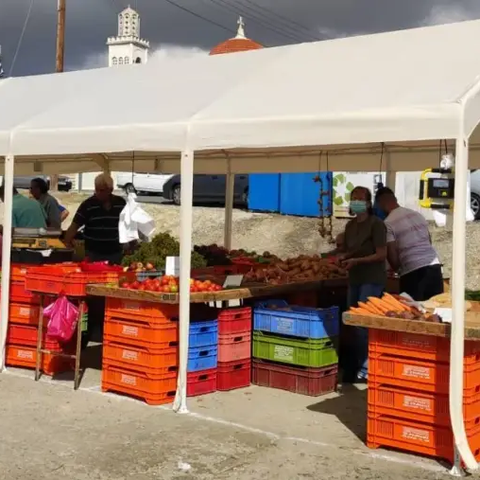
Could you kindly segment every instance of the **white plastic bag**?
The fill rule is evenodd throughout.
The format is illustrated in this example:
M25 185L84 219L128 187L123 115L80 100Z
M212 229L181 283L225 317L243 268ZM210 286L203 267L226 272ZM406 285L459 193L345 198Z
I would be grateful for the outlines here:
M130 243L128 242L139 240L141 234L143 238L150 239L155 230L155 224L151 216L146 212L141 207L136 201L136 195L133 193L129 193L127 197L127 203L120 215L119 224L119 239L120 243Z

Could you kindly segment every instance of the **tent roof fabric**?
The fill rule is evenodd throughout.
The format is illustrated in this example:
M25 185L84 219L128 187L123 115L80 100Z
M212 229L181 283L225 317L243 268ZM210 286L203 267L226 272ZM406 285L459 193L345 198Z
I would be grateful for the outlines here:
M0 155L33 156L85 155L97 152L109 155L119 152L149 152L157 157L190 148L196 152L222 150L240 151L246 149L261 151L299 147L305 150L337 145L350 146L381 142L429 141L471 133L480 120L480 63L472 60L480 56L480 45L471 39L480 38L480 20L461 23L243 52L235 55L221 55L178 59L166 58L146 64L4 80L0 81ZM465 119L463 132L460 125L464 114Z

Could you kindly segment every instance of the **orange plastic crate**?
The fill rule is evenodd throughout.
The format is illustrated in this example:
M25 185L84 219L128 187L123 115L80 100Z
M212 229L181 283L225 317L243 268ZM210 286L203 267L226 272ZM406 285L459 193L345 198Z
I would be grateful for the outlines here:
M29 368L34 369L36 366L36 348L23 346L11 345L7 345L6 350L6 365L9 366ZM46 354L42 354L41 371L47 375L52 376L65 372L73 370L74 366L74 360L67 358Z
M168 368L173 369L170 371L176 371L178 366L178 342L168 342L156 348L149 348L134 346L127 346L108 342L104 342L103 351L103 358L105 362L118 367L149 372L153 374L164 368Z
M226 334L218 336L218 362L231 362L239 360L250 359L251 357L251 330L241 333Z
M31 292L25 289L25 282L14 282L12 281L10 285L10 293L9 297L11 302L24 303L35 305L40 305L40 295Z
M166 342L178 342L178 324L177 322L164 325L156 326L120 319L106 317L104 325L104 338L106 341L135 346L153 348Z
M368 391L368 409L376 414L398 417L413 421L448 427L451 425L449 411L449 398L448 394L437 394L382 385L376 385L369 382ZM480 427L480 392L468 398L464 398L464 409L465 427L467 432Z
M127 369L121 369L104 362L102 374L102 391L107 392L111 392L124 394L142 399L148 404L153 405L158 405L172 402L175 396L177 384L177 373L165 369L160 373L154 375Z
M12 264L11 267L11 272L10 277L11 281L22 282L24 282L26 277L28 265L20 264Z
M373 449L384 447L394 448L406 452L428 456L448 460L453 463L454 457L454 447L453 434L450 427L436 426L414 422L410 420L379 415L373 415L369 410L367 425L367 446ZM467 435L470 447L477 461L480 459L480 429L476 429Z
M369 354L368 366L369 368L368 377L369 383L381 384L416 390L421 390L427 392L448 394L449 388L449 363L437 363L433 361L419 360L382 354L375 355ZM480 363L475 363L470 365L465 365L464 372L464 396L472 396L480 391Z
M67 295L72 296L86 296L86 286L89 284L96 284L111 283L112 279L112 272L82 271L76 264L59 264L37 267L33 267L28 270L28 275L25 280L25 288L30 291L43 293L56 294L63 292ZM117 273L116 278L119 278Z
M9 321L12 323L30 325L38 325L39 321L39 315L40 307L36 305L25 304L19 303L11 303L10 306L9 317Z
M450 360L450 339L440 337L384 330L373 329L369 331L369 352L373 354L378 354L382 353L391 355L448 363ZM464 364L471 365L480 362L480 342L472 341L465 341Z
M179 315L179 305L167 304L153 302L128 300L115 298L107 298L106 301L105 313L107 316L146 323L153 326L156 325L168 324L174 321L178 321Z

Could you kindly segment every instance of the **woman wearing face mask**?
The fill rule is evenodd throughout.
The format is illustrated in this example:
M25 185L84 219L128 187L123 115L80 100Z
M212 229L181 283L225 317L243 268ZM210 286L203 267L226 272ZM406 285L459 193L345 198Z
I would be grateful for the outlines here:
M371 191L364 187L357 187L351 192L350 209L351 214L356 216L346 224L344 244L345 252L341 257L341 264L348 270L349 284L348 303L350 307L357 306L357 302L366 302L369 297L380 297L383 293L387 281L386 262L387 251L386 236L386 228L384 222L373 213ZM358 378L365 378L368 353L368 329L358 328L356 342L357 350L347 372L345 372L344 382L351 382Z

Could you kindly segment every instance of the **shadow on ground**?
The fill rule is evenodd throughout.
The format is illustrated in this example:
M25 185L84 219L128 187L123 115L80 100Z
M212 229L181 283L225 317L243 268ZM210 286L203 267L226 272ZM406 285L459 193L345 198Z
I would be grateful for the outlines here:
M359 389L354 386L343 387L340 396L333 398L324 400L307 406L307 410L314 412L335 416L338 420L358 438L363 442L366 442L367 413L367 389Z

